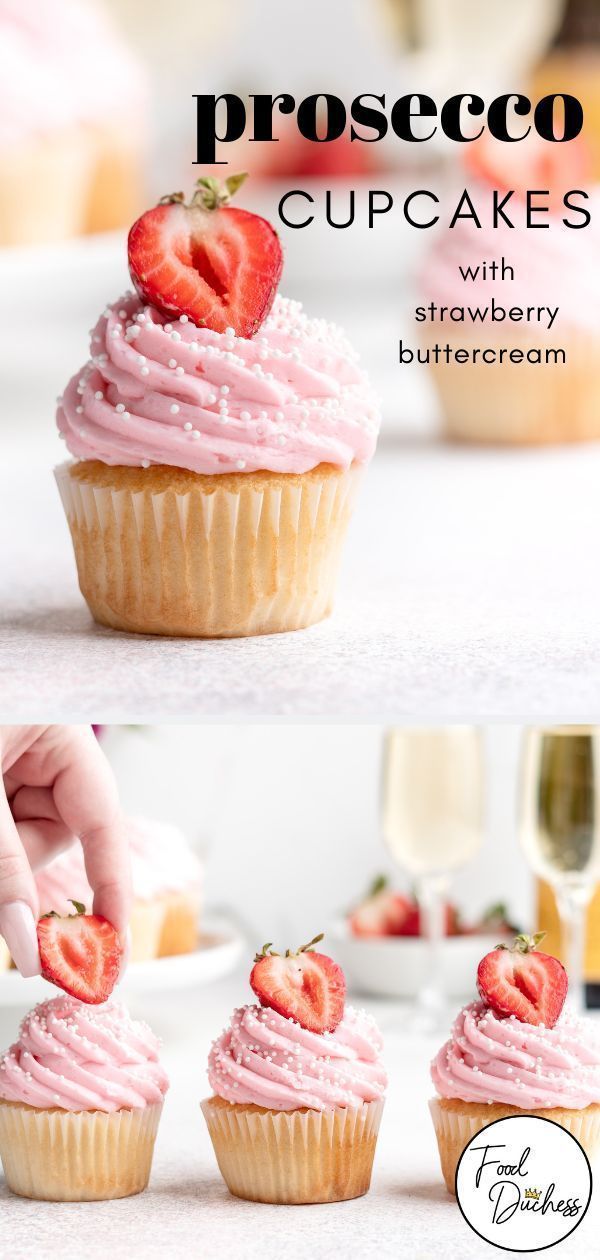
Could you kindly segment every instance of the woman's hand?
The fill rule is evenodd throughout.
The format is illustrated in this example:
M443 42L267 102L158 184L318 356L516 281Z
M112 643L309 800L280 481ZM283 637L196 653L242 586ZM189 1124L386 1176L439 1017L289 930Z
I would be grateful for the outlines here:
M90 727L57 725L53 726L0 726L0 762L4 787L0 791L0 931L22 976L38 975L40 966L36 927L39 911L37 893L33 873L78 837L82 844L87 876L94 893L93 910L110 921L125 939L131 904L131 879L128 847L114 777Z

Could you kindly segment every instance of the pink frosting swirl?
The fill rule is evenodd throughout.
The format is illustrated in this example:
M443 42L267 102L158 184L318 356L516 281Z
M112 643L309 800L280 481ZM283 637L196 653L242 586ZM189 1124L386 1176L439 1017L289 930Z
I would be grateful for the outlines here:
M591 1021L577 1018L566 1009L552 1029L520 1022L516 1017L499 1017L482 1002L474 1002L463 1009L454 1023L451 1036L431 1064L431 1078L440 1097L471 1102L494 1102L526 1109L561 1107L580 1109L600 1101L600 1038Z
M23 1019L18 1040L0 1059L0 1099L39 1108L57 1108L69 1111L93 1111L112 1112L123 1109L138 1109L161 1101L168 1088L168 1078L158 1060L158 1040L146 1024L132 1020L122 1003L110 1002L100 1006L90 1006L64 994L39 1005Z
M92 359L68 384L57 411L58 428L73 456L116 465L144 466L160 463L204 474L262 470L302 474L322 462L344 467L369 460L374 451L380 420L377 401L348 341L336 325L306 317L299 303L277 297L270 315L255 338L247 339L196 327L185 317L171 321L130 293L105 310L92 334Z
M356 1107L383 1097L388 1078L380 1059L382 1037L374 1021L364 1012L347 1007L342 1020L334 1032L321 1035L306 1030L293 1020L259 1005L248 1005L234 1011L229 1025L213 1044L209 1055L208 1078L215 1095L232 1103L253 1104L275 1110L291 1110L303 1107L321 1111L333 1107Z

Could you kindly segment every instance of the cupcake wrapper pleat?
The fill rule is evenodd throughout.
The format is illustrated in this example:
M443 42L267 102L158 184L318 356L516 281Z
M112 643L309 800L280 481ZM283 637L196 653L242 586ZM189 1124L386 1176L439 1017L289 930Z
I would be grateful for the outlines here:
M28 1198L63 1202L114 1199L136 1194L146 1188L150 1175L154 1145L163 1103L154 1104L141 1109L119 1111L111 1113L35 1109L27 1106L2 1102L0 1106L0 1156L8 1186L14 1193Z
M244 636L298 629L323 619L331 610L341 551L361 471L358 465L346 470L330 469L321 477L310 474L265 482L260 488L252 477L241 478L239 490L218 487L219 477L212 478L210 493L200 484L184 493L99 486L71 475L72 464L61 465L55 472L73 540L80 587L95 620L115 628L150 633L206 637Z
M437 1139L442 1172L447 1189L451 1194L455 1194L455 1178L457 1165L464 1148L481 1129L496 1120L519 1113L517 1108L494 1104L479 1107L466 1103L463 1110L445 1108L441 1099L431 1099L429 1104ZM578 1140L592 1161L600 1150L600 1106L592 1106L580 1110L560 1108L524 1110L524 1114L539 1116L556 1122L566 1129Z
M295 1204L342 1201L364 1195L369 1188L378 1131L384 1104L381 1100L353 1108L337 1108L322 1112L310 1111L277 1112L231 1105L212 1097L201 1104L221 1173L231 1193L241 1198L268 1203Z

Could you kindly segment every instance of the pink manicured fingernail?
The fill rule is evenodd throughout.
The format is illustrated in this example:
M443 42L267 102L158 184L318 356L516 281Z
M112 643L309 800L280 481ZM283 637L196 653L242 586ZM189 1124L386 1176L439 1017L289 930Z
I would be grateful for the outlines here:
M0 907L0 933L4 938L15 965L23 977L30 977L40 974L41 968L35 920L32 911L26 903L17 901Z

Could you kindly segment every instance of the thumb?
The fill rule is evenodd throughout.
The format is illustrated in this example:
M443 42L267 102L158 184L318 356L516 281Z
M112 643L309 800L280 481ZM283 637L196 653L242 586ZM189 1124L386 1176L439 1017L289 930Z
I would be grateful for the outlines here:
M38 903L35 882L6 798L1 794L0 799L0 933L4 938L15 965L25 978L39 974L41 969L36 924Z

